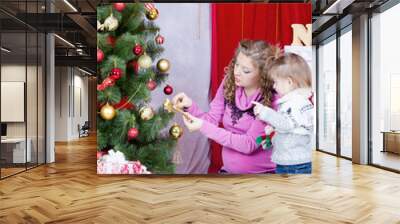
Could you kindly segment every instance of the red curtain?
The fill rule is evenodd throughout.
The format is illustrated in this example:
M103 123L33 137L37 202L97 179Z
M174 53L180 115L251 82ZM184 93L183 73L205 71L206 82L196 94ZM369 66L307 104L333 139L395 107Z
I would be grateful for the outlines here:
M243 39L261 39L273 44L278 44L282 47L285 45L290 45L292 41L292 31L291 24L310 24L312 20L312 8L311 4L299 3L240 3L223 4L215 3L211 5L212 27L212 42L211 71L210 98L213 98L224 76L224 69L232 58L239 41ZM211 164L209 169L209 173L216 173L222 167L221 146L212 141L211 146Z

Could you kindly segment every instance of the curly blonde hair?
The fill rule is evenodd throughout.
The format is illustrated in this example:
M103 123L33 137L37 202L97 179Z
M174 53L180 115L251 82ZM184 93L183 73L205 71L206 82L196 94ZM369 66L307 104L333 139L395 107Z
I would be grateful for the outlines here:
M269 75L268 75L266 67L274 59L280 55L280 48L276 46L271 45L264 41L260 40L243 40L240 41L233 58L225 69L224 94L225 99L232 104L235 102L235 92L236 88L234 76L234 66L238 55L241 53L248 57L252 59L254 67L257 68L260 76L260 84L262 97L263 99L261 103L267 106L271 106L272 102L273 92L273 82Z

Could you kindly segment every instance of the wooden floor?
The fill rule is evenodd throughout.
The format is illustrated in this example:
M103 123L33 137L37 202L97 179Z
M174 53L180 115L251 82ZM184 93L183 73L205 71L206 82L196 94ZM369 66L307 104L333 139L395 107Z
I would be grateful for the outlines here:
M5 177L21 172L26 170L25 167L23 168L1 168L1 176L2 178Z
M19 167L11 168L7 167L7 168L2 167L1 170L1 178L5 178L9 176L14 175L21 172L26 171L28 169L32 169L38 166L35 164L30 164L26 167L26 169L24 165L19 165Z
M278 175L214 176L146 177L122 176L96 176L96 139L91 137L67 144L57 144L56 163L39 167L21 174L0 181L0 223L164 223L216 223L220 224L231 223L379 223L400 223L400 175L368 166L352 165L350 161L340 159L321 153L314 153L314 171L312 175L300 175L287 177Z

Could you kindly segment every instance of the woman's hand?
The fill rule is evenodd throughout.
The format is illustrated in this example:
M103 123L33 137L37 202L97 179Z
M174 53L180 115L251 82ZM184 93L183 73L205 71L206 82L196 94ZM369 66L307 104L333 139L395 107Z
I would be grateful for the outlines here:
M191 98L189 98L186 94L182 92L183 93L179 93L173 97L172 102L173 105L177 108L183 110L181 109L187 108L191 106L192 106L192 102Z
M197 131L201 128L203 124L203 120L195 117L189 114L190 113L185 113L185 116L183 116L183 120L185 125L189 130L191 132Z

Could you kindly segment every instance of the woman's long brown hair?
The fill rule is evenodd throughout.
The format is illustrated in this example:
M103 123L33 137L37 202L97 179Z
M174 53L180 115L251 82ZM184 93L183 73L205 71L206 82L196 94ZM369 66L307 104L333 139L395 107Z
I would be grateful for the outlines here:
M241 40L236 50L233 58L229 64L225 69L225 75L226 76L224 83L224 96L228 103L234 104L235 100L235 92L236 88L234 76L234 67L238 54L241 53L248 57L252 59L254 65L258 70L260 77L260 84L261 92L263 99L261 103L267 106L271 106L272 99L273 95L273 82L267 73L267 67L271 60L280 54L280 49L261 40Z

